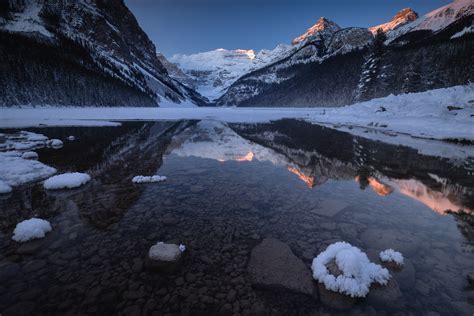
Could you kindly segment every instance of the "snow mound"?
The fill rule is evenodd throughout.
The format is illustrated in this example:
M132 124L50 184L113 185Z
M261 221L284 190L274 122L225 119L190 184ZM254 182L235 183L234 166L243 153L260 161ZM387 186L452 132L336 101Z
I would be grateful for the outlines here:
M403 265L404 264L404 260L403 255L399 252L392 249L387 249L385 250L380 252L379 256L382 262L393 262L399 265Z
M26 151L28 152L24 152L21 157L24 159L32 159L37 160L38 158L38 154L36 152L30 151Z
M186 250L186 246L182 244L180 244L179 247L178 247L181 252L184 252Z
M132 178L132 182L137 183L148 183L165 181L166 180L166 176L152 175L154 176L144 176L140 175Z
M67 137L69 138L66 138L70 141L74 141L75 140L75 136L71 136L73 135Z
M0 194L4 194L9 193L13 190L12 189L8 184L1 180L0 181Z
M370 262L366 254L359 249L346 242L337 242L328 246L326 250L322 252L313 260L312 264L313 278L324 284L326 289L348 295L352 297L364 297L368 294L370 285L375 282L382 285L386 285L391 276L388 270L377 264ZM342 274L336 276L330 273L326 266L334 260Z
M46 235L46 233L52 230L51 224L47 221L42 219L36 218L30 218L32 219L22 221L22 222L18 223L13 233L12 240L19 242L25 242L33 239L42 238Z
M0 179L10 186L18 186L28 182L31 182L49 177L55 173L57 169L55 169L35 160L23 159L20 152L13 151L0 153Z
M57 139L51 139L46 142L46 145L53 148L59 148L63 146L63 142L61 140Z
M56 189L75 188L80 186L86 183L91 179L89 175L84 173L72 172L74 173L68 173L57 175L47 179L44 183L44 188L49 189Z

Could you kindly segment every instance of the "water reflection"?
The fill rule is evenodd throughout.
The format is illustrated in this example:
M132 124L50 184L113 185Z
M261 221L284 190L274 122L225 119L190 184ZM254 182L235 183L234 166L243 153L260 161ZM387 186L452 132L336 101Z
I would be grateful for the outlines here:
M91 174L93 181L77 190L46 193L38 183L15 190L12 195L0 201L0 311L7 316L22 311L40 314L141 314L225 314L232 313L321 314L335 312L318 300L264 291L253 287L246 269L251 250L266 236L281 239L309 267L314 256L329 244L339 240L345 240L366 250L370 258L376 262L378 251L391 247L404 253L407 262L402 270L393 272L395 282L388 292L373 290L373 295L348 307L353 314L392 314L403 311L410 313L468 314L470 309L466 273L472 271L472 227L464 215L440 216L429 209L442 213L447 209L473 211L473 184L463 165L446 159L421 155L413 149L380 143L298 121L285 120L266 124L227 124L211 121L155 122L127 123L117 128L48 128L40 131L50 137L61 138L74 134L78 140L55 152L46 148L39 152L41 161L62 171L82 171ZM181 270L171 275L149 273L143 264L148 248L159 240L186 244L189 250ZM44 239L20 245L9 240L15 223L30 216L41 216L51 221L54 230ZM157 184L136 185L130 181L133 176L157 174L168 175L168 181Z

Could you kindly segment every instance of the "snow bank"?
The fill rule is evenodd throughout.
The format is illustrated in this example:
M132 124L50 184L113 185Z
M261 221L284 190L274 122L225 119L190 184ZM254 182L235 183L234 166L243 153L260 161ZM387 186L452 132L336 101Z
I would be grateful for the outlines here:
M12 240L19 242L25 242L33 239L42 238L46 235L46 233L52 230L51 224L47 221L42 219L36 218L30 218L32 219L22 221L22 222L18 223L13 233Z
M47 179L44 183L44 188L49 189L57 189L74 188L79 187L84 184L88 182L91 178L88 174L75 172L73 173L68 173L57 175Z
M346 242L337 242L327 247L327 249L319 254L312 262L313 278L324 284L326 289L355 297L364 297L368 294L370 285L375 282L385 286L391 276L388 270L374 263L370 262L366 254L359 249ZM330 274L327 265L334 260L342 274L337 276Z
M343 107L318 109L307 119L316 123L341 125L335 128L351 132L351 130L346 130L344 126L362 127L366 130L374 130L389 134L403 133L421 138L436 139L461 139L474 140L474 127L472 117L474 113L474 84L433 90L424 92L393 95ZM364 137L371 138L366 132Z
M0 194L4 194L9 193L12 191L12 188L5 182L1 180L0 181Z
M385 250L380 252L379 256L382 262L393 262L401 266L402 265L404 264L404 259L402 254L392 249L387 249Z
M143 176L139 175L132 178L132 182L137 183L148 183L165 181L166 180L166 176L161 176L157 175L151 176Z
M35 181L46 178L56 173L56 169L55 169L35 160L25 159L21 158L21 153L15 151L14 151L0 153L0 180L6 183L10 186L18 186L28 182Z

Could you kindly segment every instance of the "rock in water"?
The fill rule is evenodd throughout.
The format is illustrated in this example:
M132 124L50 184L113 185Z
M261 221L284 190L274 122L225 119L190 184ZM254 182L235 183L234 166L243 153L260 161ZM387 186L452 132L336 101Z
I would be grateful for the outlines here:
M288 290L299 293L313 295L313 283L310 271L299 258L294 255L288 245L276 239L270 238L266 238L252 250L250 261L248 267L248 271L251 281L254 285L274 290Z
M160 242L150 248L149 251L147 261L147 267L152 270L161 271L171 272L175 270L179 267L182 257L183 252L178 245L174 244L169 244Z

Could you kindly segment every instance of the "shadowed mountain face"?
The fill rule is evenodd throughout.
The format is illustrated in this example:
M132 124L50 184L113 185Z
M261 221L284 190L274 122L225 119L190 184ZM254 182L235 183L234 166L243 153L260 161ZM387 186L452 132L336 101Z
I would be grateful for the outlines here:
M122 0L66 1L52 1L28 0L26 1L7 1L0 13L0 55L2 59L2 73L9 74L0 78L0 86L4 88L0 94L0 105L30 104L109 106L155 106L164 100L179 103L188 100L200 105L206 101L198 94L170 77L156 53L156 48Z

